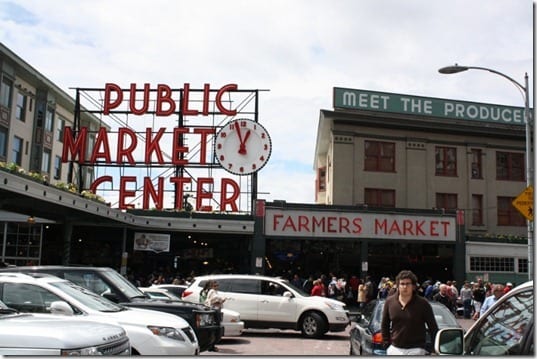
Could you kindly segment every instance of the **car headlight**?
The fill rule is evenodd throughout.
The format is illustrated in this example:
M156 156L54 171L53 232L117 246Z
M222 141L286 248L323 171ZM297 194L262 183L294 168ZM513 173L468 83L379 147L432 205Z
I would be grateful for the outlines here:
M164 336L168 338L181 341L185 341L185 339L179 332L179 331L174 328L170 327L150 326L148 326L148 329L155 335L160 336Z
M96 347L87 347L89 348L71 349L65 349L61 350L61 356L93 356L102 355Z
M195 319L196 325L199 329L199 327L215 325L215 322L214 317L212 314L204 313L196 313L195 315Z
M345 308L341 305L331 302L326 301L325 304L326 305L332 310L336 310L343 311L344 309Z

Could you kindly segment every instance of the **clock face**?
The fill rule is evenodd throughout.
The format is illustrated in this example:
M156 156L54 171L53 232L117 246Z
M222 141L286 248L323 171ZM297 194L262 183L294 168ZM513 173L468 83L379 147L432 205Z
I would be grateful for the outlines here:
M247 175L258 171L267 163L271 153L271 140L268 133L265 128L255 121L247 119L235 119L226 124L217 134L215 140L215 156L224 169L233 174L240 175Z

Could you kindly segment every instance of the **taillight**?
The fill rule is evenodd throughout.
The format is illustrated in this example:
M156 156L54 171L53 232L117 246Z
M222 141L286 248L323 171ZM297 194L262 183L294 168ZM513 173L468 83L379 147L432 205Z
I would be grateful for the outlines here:
M191 291L185 290L182 294L182 298L184 298L194 293Z
M373 334L372 339L372 343L375 344L382 344L383 342L383 338L381 332L376 332L378 333Z

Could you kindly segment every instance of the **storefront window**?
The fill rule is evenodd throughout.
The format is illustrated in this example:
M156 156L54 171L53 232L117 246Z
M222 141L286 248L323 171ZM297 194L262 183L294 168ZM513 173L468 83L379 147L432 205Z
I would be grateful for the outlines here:
M9 223L2 223L2 227L5 231L5 236L2 236L1 248L3 254L1 260L10 264L22 265L35 264L40 264L41 244L41 234L42 226L38 224L17 223L11 222Z

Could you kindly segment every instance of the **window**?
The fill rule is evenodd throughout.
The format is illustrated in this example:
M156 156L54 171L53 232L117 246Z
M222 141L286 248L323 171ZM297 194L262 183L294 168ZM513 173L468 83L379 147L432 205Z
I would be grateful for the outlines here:
M45 173L49 173L50 171L50 165L51 155L50 150L45 149L43 153L41 169L41 171Z
M435 175L440 176L457 176L457 163L456 148L452 147L435 147Z
M13 82L9 79L7 77L3 77L0 86L0 105L9 108L11 107L11 103L12 91Z
M528 259L519 258L518 261L518 272L521 273L528 273Z
M5 161L7 154L7 138L8 134L7 133L7 129L0 127L0 158L4 160Z
M324 167L318 169L318 192L322 192L326 191L326 168Z
M454 209L458 208L457 201L457 194L441 193L436 193L436 208L450 209Z
M12 151L12 161L15 163L20 166L22 163L23 139L16 136L14 136Z
M475 226L482 226L483 224L483 196L481 195L472 195L472 225Z
M495 307L479 324L470 331L466 341L466 351L473 355L490 356L518 355L522 354L523 343L525 335L532 335L529 329L533 322L534 302L533 288L527 289L510 297L500 304Z
M496 154L496 176L497 180L525 181L525 174L524 154L520 153L501 152L497 151Z
M35 285L23 283L3 283L2 300L5 304L22 312L39 313L51 313L50 310L51 303L55 301L61 301L62 299L54 294L45 289Z
M395 144L390 142L369 141L365 140L364 163L364 171L395 172Z
M472 156L471 169L471 178L474 179L482 179L482 151L479 149L472 149L471 152Z
M45 131L50 132L54 131L53 130L53 127L54 111L50 109L47 109L46 113L45 124Z
M497 226L525 226L526 224L524 217L518 211L512 204L514 197L497 197Z
M395 190L369 188L365 188L364 198L365 202L368 206L379 207L386 207L395 208Z
M263 280L261 284L261 293L262 295L283 296L283 294L286 290L286 288L275 282Z
M481 272L507 272L511 273L514 272L514 258L510 257L470 257L470 271Z
M18 91L17 96L15 114L16 119L25 122L26 112L26 110L27 96L19 92Z
M54 163L53 175L54 179L59 180L61 177L62 164L61 157L59 156L55 156Z
M64 132L65 124L66 121L63 118L59 117L58 116L58 120L56 124L56 132L55 137L56 141L61 142L63 142L63 136Z
M236 293L253 294L260 294L261 292L260 284L261 284L259 280L249 280L229 279L230 284L230 288L228 291ZM218 284L226 280L217 280ZM224 290L221 288L222 292Z

